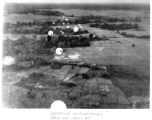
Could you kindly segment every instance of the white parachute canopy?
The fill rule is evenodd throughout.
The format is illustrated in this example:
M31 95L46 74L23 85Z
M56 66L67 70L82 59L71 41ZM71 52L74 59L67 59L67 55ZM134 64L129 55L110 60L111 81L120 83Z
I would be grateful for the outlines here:
M63 53L63 49L61 48L57 48L56 50L56 54L59 55L61 55Z
M74 32L78 32L79 28L75 26L73 29Z
M14 58L10 56L5 56L3 60L3 65L11 65L15 64L15 58Z
M84 29L83 28L81 24L78 24L78 26L80 29Z
M65 20L67 19L66 16L61 16L63 17L60 19Z
M63 14L61 19L65 19L64 18Z
M51 29L48 33L49 36L52 36L53 35L53 31Z
M70 26L66 26L66 28L70 28Z
M57 26L57 28L62 28L59 26Z
M63 34L65 33L63 31L59 31Z
M54 101L51 105L51 109L56 110L58 110L59 107L62 111L63 110L67 109L66 105L63 101L58 100Z
M64 20L68 21L68 18L67 18Z

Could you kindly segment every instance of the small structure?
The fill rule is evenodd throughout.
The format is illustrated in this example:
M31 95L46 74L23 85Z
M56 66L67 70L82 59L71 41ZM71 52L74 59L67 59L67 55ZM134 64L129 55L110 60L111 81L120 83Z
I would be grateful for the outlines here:
M119 29L117 29L117 33L119 33Z
M89 35L90 40L91 39L93 38L93 34L91 32Z
M132 44L132 47L135 47L135 44Z

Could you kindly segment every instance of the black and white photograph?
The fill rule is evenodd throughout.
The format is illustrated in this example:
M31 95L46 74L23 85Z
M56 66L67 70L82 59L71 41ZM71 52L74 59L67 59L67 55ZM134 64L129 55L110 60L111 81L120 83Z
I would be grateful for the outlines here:
M5 0L3 8L3 13L2 48L2 107L9 109L55 109L57 104L59 110L63 108L70 109L150 109L150 0L67 0L42 0L37 2L36 0L31 1L29 0L23 2L21 1L12 0L12 2Z

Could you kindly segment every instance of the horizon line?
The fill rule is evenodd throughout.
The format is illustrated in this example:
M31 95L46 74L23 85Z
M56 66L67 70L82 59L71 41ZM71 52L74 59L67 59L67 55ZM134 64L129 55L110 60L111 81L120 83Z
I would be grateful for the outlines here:
M72 2L66 3L68 2L64 3L65 2L61 3L56 3L52 2L54 3L50 2L3 2L6 4L99 4L97 5L102 4L149 4L150 6L150 3L145 3L147 2L143 3L131 2L126 3L128 2L120 2L120 3L118 2L114 3L115 2L108 3L110 2L105 3L107 2L100 3L102 2L96 3L98 2L92 3L87 2L89 3L81 2L83 3L79 2L81 3L70 3Z

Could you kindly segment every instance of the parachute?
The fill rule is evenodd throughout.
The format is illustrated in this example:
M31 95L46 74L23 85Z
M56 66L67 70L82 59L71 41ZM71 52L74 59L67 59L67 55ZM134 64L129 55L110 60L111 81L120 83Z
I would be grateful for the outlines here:
M61 19L64 19L64 17L63 15Z
M49 36L52 36L53 35L53 31L51 29L48 33Z
M57 48L56 50L56 54L59 55L61 55L63 53L63 49L61 48Z
M66 28L70 28L70 26L66 26Z
M79 28L75 26L73 29L74 32L78 32Z
M63 34L65 33L63 31L59 31Z
M11 65L15 64L15 59L13 57L9 56L5 56L3 60L3 65Z
M68 21L67 17L65 20Z
M80 29L84 29L83 28L79 23L78 26Z
M65 103L64 102L59 100L55 100L51 105L51 107L50 105L51 109L55 110L59 110L57 109L59 108L63 110L67 108Z
M57 28L62 28L59 26L57 26Z

